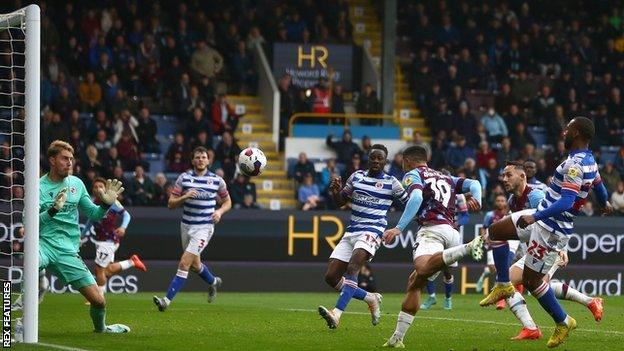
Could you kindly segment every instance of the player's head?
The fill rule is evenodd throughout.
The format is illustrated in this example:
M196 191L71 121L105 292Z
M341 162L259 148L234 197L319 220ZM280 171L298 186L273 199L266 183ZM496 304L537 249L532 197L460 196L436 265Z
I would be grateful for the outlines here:
M585 147L595 135L595 127L593 123L589 118L580 116L571 120L567 125L564 131L564 142L566 149L570 150L573 148L578 148Z
M517 192L524 189L526 185L527 177L525 172L524 167L522 162L512 161L508 161L502 173L502 180L504 187L507 192Z
M501 211L505 209L507 206L507 200L504 194L497 194L494 200L494 206L496 209L497 210Z
M369 153L368 167L371 172L376 174L382 171L385 168L388 152L387 148L381 144L375 144L371 146Z
M426 164L428 157L428 153L426 148L420 145L414 145L407 148L403 151L403 171L408 172L419 166Z
M528 159L524 162L523 166L527 179L532 179L535 175L537 171L536 166L536 161L532 159Z
M92 194L95 195L96 195L104 191L105 187L106 181L104 178L100 177L96 177L93 181L92 190Z
M64 178L70 175L73 167L74 157L74 150L72 146L68 143L64 141L58 140L54 140L50 145L47 151L47 154L50 166L50 172Z
M195 170L195 171L202 172L206 170L209 165L208 151L205 147L199 146L194 149L192 153L192 164Z

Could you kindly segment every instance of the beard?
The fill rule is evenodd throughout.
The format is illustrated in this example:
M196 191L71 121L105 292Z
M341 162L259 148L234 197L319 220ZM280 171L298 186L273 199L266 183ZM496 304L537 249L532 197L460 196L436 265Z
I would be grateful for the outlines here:
M574 138L570 136L566 136L566 138L564 140L564 145L566 150L570 150L572 146L573 139Z

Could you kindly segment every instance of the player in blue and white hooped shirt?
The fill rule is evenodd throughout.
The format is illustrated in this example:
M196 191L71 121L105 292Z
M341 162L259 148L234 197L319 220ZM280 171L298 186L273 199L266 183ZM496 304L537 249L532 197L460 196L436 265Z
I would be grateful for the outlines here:
M581 207L587 200L589 190L593 188L598 199L606 214L613 213L613 207L609 204L607 191L601 180L592 152L588 148L589 143L595 134L595 128L591 120L585 117L576 117L565 127L564 138L566 149L570 150L569 156L556 168L554 176L543 200L539 203L537 211L532 209L512 213L510 217L495 223L488 231L489 239L498 241L519 239L529 243L523 273L523 284L539 302L542 307L551 315L556 324L554 332L547 344L548 347L556 347L564 341L577 324L575 319L567 315L557 300L555 292L543 278L556 262L559 252L566 248L573 226L573 217L578 214ZM483 306L492 304L503 298L507 298L515 294L515 289L510 281L507 256L494 254L497 267L508 267L497 269L498 282L487 297L479 303Z
M548 186L540 181L536 178L537 166L536 162L532 159L527 159L529 160L524 161L523 166L526 176L526 182L529 187L538 189L544 192L548 191L547 190Z
M208 302L212 302L222 281L220 277L215 277L201 261L200 257L201 253L209 242L214 232L214 224L218 223L224 213L231 209L232 204L224 179L208 170L210 162L206 148L198 147L192 151L192 161L193 169L181 174L176 181L167 206L171 209L183 206L183 214L181 224L181 236L182 246L185 250L180 260L177 272L170 284L165 297L154 296L153 300L160 311L164 311L182 288L187 278L189 269L195 272L209 285L208 294ZM218 202L222 205L217 209Z
M429 277L451 265L470 254L477 261L483 256L483 240L480 235L467 244L461 244L460 234L455 227L455 194L470 192L472 196L467 202L467 206L470 211L477 211L481 206L481 184L476 180L454 177L427 167L428 150L419 145L407 147L403 153L403 169L407 172L402 183L407 189L409 199L404 211L396 227L385 231L383 237L384 242L390 242L405 230L414 217L418 216L419 228L413 251L414 270L409 278L407 292L398 315L396 329L383 347L404 348L403 338L412 323L420 305L421 290L427 283Z
M373 325L378 325L380 316L380 305L382 297L379 293L369 293L358 287L358 274L365 263L373 258L381 243L381 237L387 225L386 214L395 199L405 204L407 195L399 180L383 171L387 158L388 152L385 146L380 144L374 144L369 152L368 170L354 172L348 179L343 188L340 177L332 179L329 190L336 204L340 207L344 207L349 199L351 203L351 219L342 239L334 249L329 260L325 280L328 285L341 292L334 309L329 309L323 306L318 307L319 314L325 319L329 328L334 329L339 325L341 315L352 297L368 303Z

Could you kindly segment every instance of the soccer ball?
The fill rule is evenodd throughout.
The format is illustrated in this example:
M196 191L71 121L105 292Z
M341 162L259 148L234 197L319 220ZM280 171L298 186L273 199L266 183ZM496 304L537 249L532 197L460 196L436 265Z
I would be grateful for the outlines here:
M239 155L238 163L241 173L247 176L256 176L262 173L262 172L266 166L267 162L266 156L264 154L259 148L250 147L241 151Z

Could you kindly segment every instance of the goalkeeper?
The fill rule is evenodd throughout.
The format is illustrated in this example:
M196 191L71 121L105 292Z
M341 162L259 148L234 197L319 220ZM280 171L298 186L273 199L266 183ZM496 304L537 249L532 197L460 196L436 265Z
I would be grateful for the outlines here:
M47 269L64 283L70 285L81 293L91 303L90 314L96 333L122 333L129 332L130 328L121 324L105 325L106 304L105 299L98 287L95 280L78 253L80 241L79 216L79 209L91 220L97 221L104 216L108 209L116 200L118 195L124 190L121 183L116 180L107 180L104 189L100 190L99 197L102 201L102 205L98 206L92 202L84 183L78 178L70 174L73 168L74 159L72 146L64 141L56 140L50 144L47 153L51 171L40 178L39 222L40 226L39 270Z

